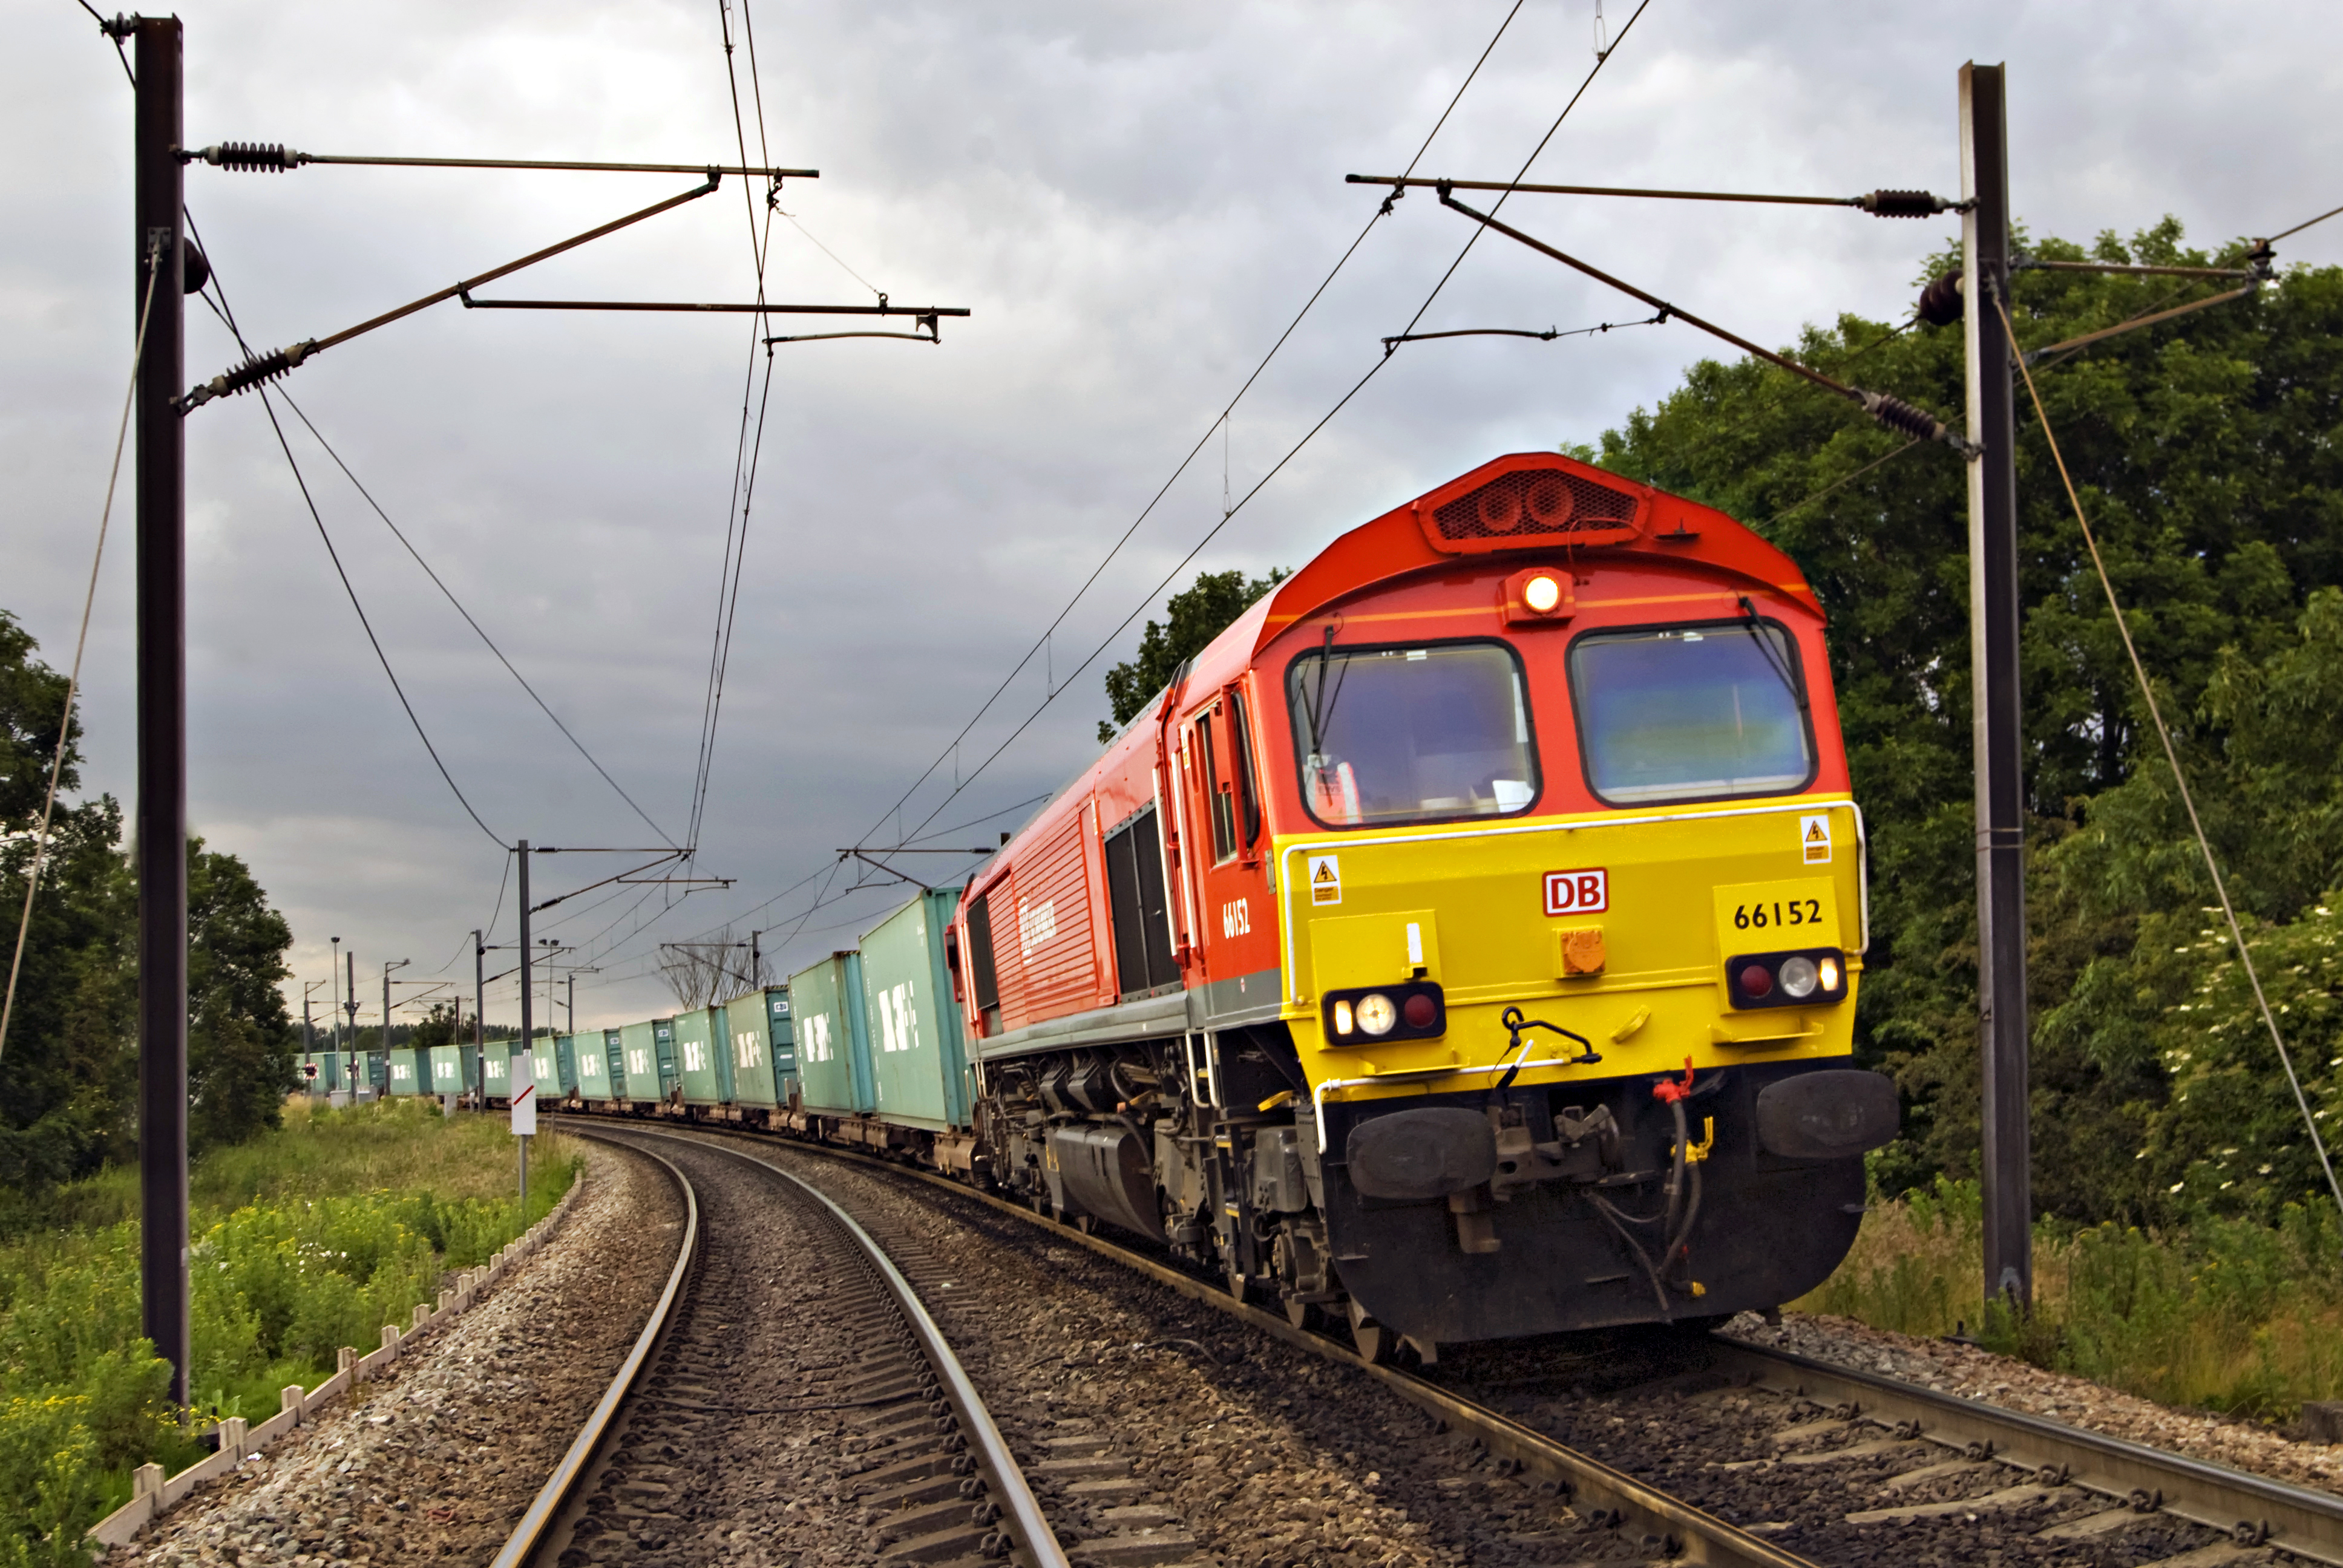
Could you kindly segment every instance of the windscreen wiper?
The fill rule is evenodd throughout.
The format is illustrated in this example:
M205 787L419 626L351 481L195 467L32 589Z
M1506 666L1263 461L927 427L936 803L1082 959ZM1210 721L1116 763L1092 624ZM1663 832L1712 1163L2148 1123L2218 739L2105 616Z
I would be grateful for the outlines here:
M1762 651L1768 664L1792 695L1802 715L1811 720L1810 702L1805 688L1779 649L1775 648L1765 624L1749 597L1739 596L1737 601L1745 618L1745 628Z

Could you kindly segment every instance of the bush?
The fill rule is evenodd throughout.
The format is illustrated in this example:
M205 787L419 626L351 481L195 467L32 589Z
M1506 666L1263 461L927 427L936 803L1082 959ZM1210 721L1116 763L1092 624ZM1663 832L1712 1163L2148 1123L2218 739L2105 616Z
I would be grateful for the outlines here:
M527 1212L508 1187L509 1137L495 1119L441 1120L435 1108L398 1102L320 1113L296 1101L281 1131L209 1156L192 1173L196 1203L190 1273L193 1331L189 1386L200 1415L274 1415L285 1383L313 1385L333 1372L340 1346L374 1347L385 1323L407 1323L416 1304L434 1299L446 1271L478 1265L548 1211L574 1177L576 1161L558 1135L540 1140ZM169 1369L140 1335L139 1245L134 1173L117 1171L63 1189L25 1218L75 1221L23 1231L0 1247L0 1567L87 1562L78 1542L89 1524L128 1496L130 1471L152 1460L176 1471L197 1455L168 1404Z
M2328 1202L2283 1205L2274 1224L2205 1212L2167 1230L2106 1224L2078 1229L2044 1222L2036 1229L2036 1302L2030 1317L1983 1307L1982 1210L1977 1183L1939 1178L1932 1188L1875 1207L1848 1258L1825 1284L1794 1305L1801 1310L1844 1314L1884 1329L1927 1337L1969 1327L1986 1347L2163 1402L2274 1420L2294 1415L2305 1400L2343 1397L2343 1228Z

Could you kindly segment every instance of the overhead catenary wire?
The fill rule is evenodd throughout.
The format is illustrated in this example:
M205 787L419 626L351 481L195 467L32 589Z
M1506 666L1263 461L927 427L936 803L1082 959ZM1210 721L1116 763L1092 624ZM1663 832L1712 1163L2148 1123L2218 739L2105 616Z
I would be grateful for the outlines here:
M769 329L762 314L754 317L727 523L697 755L686 839L696 853L712 775L714 752L753 493L770 391L773 347L763 344L767 365L754 423L755 447L751 447L748 389L757 383L755 356L759 340ZM758 304L765 303L771 213L778 203L769 199L760 231L753 194L743 188ZM729 0L718 0L720 36L738 147L747 163L747 135L734 60ZM743 30L750 47L751 103L758 124L760 150L766 146L766 133L747 0L742 0Z
M122 38L115 33L107 19L86 0L76 1L96 20L116 47L128 83L136 89L136 84L135 72L132 67Z
M1055 632L1217 434L1225 431L1230 416L1319 302L1381 219L1393 211L1387 199L1353 237L1234 393L1040 635L966 723L921 773L860 837L871 838L889 817L900 809L955 750L1038 654L1046 651ZM1406 166L1413 172L1526 2L1515 0ZM1234 511L1224 506L1223 521ZM961 791L957 782L950 798Z
M262 404L305 502L367 639L399 702L433 763L468 818L502 849L508 847L508 841L488 826L454 779L416 713L361 604L278 419L269 387L259 387Z
M2155 726L2192 830L2257 1006L2276 1050L2339 1213L2343 1216L2343 1182L2339 1182L2294 1063L2261 983L2252 955L2202 822L2182 764L2133 638L2094 534L2046 414L2039 391L2019 347L2006 305L1997 297L1993 301L2017 363L2132 668L2143 701Z
M1068 681L1045 696L1041 705L913 829L916 834L1008 749L1081 673L1091 665L1212 541L1342 410L1392 359L1387 354L1375 360L1367 370L1203 536L1070 676ZM1652 1L1642 0L1608 49L1603 53L1523 162L1515 180L1536 161ZM1477 226L1412 317L1401 336L1413 331L1435 302L1486 229ZM1492 211L1503 208L1503 194Z
M160 245L153 245L146 256L146 285L143 296L122 416L119 421L88 582L59 723L59 731L30 861L25 869L25 892L4 1000L0 1000L0 1054L4 1054L39 881L45 868L54 806L71 739L81 670L126 437L127 426L135 402L152 304L162 272Z
M331 460L501 665L576 750L653 831L672 847L675 839L639 806L535 689L371 493L307 415L282 387L274 388ZM211 267L202 298L248 356L251 351L225 294L216 265ZM209 256L191 210L182 208L191 234L209 262Z
M634 799L528 682L389 515L288 393L278 387L277 394L418 566L533 702L577 751L646 825L673 848L676 840Z

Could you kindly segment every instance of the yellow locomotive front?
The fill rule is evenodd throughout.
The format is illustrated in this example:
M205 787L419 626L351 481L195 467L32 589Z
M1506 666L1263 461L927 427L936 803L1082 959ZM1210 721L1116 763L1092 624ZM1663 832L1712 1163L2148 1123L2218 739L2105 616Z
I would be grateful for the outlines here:
M1347 537L1284 587L1249 638L1269 850L1262 867L1274 911L1279 1018L1307 1091L1280 1147L1253 1139L1254 1164L1291 1156L1307 1181L1312 1212L1285 1220L1277 1246L1287 1299L1342 1302L1369 1345L1390 1336L1436 1343L1775 1306L1820 1282L1852 1243L1865 1196L1861 1154L1895 1135L1896 1100L1887 1080L1848 1065L1865 930L1864 824L1849 793L1816 603L1790 561L1723 515L1547 454L1501 459Z

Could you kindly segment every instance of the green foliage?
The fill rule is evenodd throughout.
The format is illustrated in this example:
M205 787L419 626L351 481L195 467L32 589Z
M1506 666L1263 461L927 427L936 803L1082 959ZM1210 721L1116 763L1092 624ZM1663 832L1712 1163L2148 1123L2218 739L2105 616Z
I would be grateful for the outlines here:
M20 1198L127 1157L133 1147L136 930L134 867L121 847L122 810L109 796L77 804L59 799L0 1068L0 1193ZM196 1148L246 1138L276 1124L278 1105L294 1081L291 1026L279 989L292 933L241 859L189 843L190 1134ZM65 678L35 658L35 643L5 611L0 611L0 908L21 910L37 825L64 705ZM78 744L68 747L60 791L77 787Z
M2343 800L2336 776L2343 661L2329 590L2343 578L2343 269L2295 267L2252 297L2046 362L2036 377L2242 910L2284 923L2343 878ZM1876 1166L1889 1192L1976 1172L1979 1142L1966 474L1948 452L1880 430L1843 402L1766 365L1697 364L1681 389L1601 440L1606 467L1721 507L1795 558L1831 616L1832 672L1856 795L1871 824L1872 932L1858 1012L1858 1055L1895 1074L1906 1095L1906 1134ZM2173 1181L2232 1145L2274 1165L2259 1211L2307 1191L2299 1131L2281 1151L2292 1097L2237 1030L2238 1100L2192 1089L2186 1116L2170 1077L2170 1032L2201 1015L2167 1013L2207 978L2207 954L2172 950L2199 940L2210 891L2116 629L2029 404L2021 399L2018 464L2024 638L2036 1201L2074 1221L2175 1220ZM1850 317L1806 334L1792 353L1830 374L1955 417L1965 401L1959 328L1901 331ZM2022 345L2048 345L2210 290L2162 278L2028 271L2016 277L2013 317ZM2190 251L2171 219L2126 243L2102 235L2089 257L2186 265L2237 259ZM2047 258L2084 259L2084 247L2046 239L2026 247Z
M1900 1332L1936 1336L1966 1326L1990 1349L2165 1402L2274 1419L2291 1416L2304 1401L2343 1395L2343 1232L2331 1203L2283 1204L2267 1223L2195 1211L2185 1225L2167 1230L2104 1224L2077 1228L2046 1221L2036 1227L2036 1304L2026 1319L1996 1308L1980 1325L1982 1208L1976 1182L1942 1178L1867 1214L1855 1251L1825 1285L1795 1305L1801 1310L1844 1314Z
M1265 578L1248 579L1241 570L1200 574L1192 587L1172 596L1166 605L1168 622L1150 620L1146 624L1136 658L1110 668L1104 678L1113 718L1099 724L1099 739L1104 744L1170 684L1179 668L1289 574L1276 568Z
M575 1161L558 1138L540 1140L527 1212L513 1195L510 1140L497 1119L467 1116L450 1123L411 1101L333 1111L297 1111L292 1126L217 1151L196 1166L190 1383L204 1414L273 1415L285 1383L315 1384L332 1373L339 1347L374 1348L385 1323L407 1323L416 1304L435 1297L445 1271L477 1266L548 1210L575 1175ZM126 1497L127 1473L150 1458L179 1469L196 1456L168 1408L168 1369L141 1336L136 1185L126 1171L62 1188L45 1201L43 1225L0 1247L0 1564L84 1562L69 1553L90 1523Z

